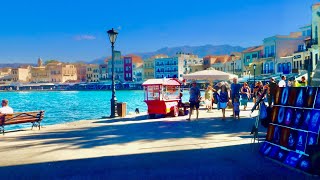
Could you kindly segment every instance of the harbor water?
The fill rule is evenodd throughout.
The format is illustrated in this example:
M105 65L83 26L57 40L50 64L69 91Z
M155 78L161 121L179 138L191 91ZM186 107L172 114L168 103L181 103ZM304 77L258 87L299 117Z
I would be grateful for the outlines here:
M13 92L0 92L0 99L9 99L9 105L13 108L15 112L24 112L38 110L45 110L45 117L41 124L48 125L65 123L80 120L98 119L103 117L110 116L110 107L111 91L25 91L27 92L19 91ZM147 112L147 107L144 101L144 92L141 90L124 90L116 92L117 102L127 102L127 113L134 112L136 108L139 108L140 112ZM22 125L9 126L5 129L13 129L27 127L32 127L28 124L20 124ZM188 101L189 96L188 91L183 91L183 100L184 102Z

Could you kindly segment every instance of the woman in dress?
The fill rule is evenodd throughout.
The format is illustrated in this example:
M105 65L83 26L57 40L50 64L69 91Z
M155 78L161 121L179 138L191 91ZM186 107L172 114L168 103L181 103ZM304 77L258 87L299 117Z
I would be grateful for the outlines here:
M227 119L225 117L225 110L227 106L227 104L229 100L229 95L227 94L229 94L227 89L225 85L223 85L222 84L221 89L219 96L219 108L223 109L222 110L222 114L223 116L222 120L223 120Z
M209 85L206 90L205 93L205 104L208 111L208 112L212 110L212 106L213 94L213 88Z
M250 93L251 95L250 89L247 83L245 82L242 87L240 91L241 91L241 105L245 106L244 107L244 110L246 110L248 101L249 98L250 100Z

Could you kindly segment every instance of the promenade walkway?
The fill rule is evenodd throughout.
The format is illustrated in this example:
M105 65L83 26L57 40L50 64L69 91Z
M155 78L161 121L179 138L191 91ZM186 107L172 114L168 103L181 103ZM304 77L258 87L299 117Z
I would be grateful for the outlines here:
M146 115L134 116L122 119L87 120L45 127L40 130L11 132L0 137L0 179L313 179L315 178L285 167L260 156L258 152L259 144L251 145L250 131L254 121L249 115L249 111L241 111L241 121L229 118L225 121L221 121L221 111L214 110L211 114L201 109L199 121L186 122L186 116L174 118L148 119ZM226 113L230 117L231 109Z

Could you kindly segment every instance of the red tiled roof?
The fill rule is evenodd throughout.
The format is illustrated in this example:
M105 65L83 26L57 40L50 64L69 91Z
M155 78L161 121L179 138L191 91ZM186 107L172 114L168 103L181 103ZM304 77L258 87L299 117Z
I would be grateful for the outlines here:
M228 61L230 57L229 55L208 55L203 58L205 59L212 58L211 62L212 64L217 63L224 63Z
M318 3L315 3L311 6L320 6L320 5L319 1Z
M243 53L254 52L263 50L263 46L261 45L259 46L250 47L243 51Z
M124 58L127 57L131 57L132 59L132 63L143 63L143 61L141 57L133 54L128 54L130 55L124 56Z
M221 56L216 56L215 64L216 63L224 63L229 61L229 59L231 59L229 55L219 55Z

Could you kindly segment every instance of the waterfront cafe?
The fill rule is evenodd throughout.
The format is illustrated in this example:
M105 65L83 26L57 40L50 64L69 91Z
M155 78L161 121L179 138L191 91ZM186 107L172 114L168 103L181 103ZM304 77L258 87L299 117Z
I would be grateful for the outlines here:
M12 84L8 84L0 85L0 90L5 90L3 91L12 90L22 90L20 91L29 90L51 90L55 88L55 84L51 83L30 83L26 84L18 83L10 83Z

